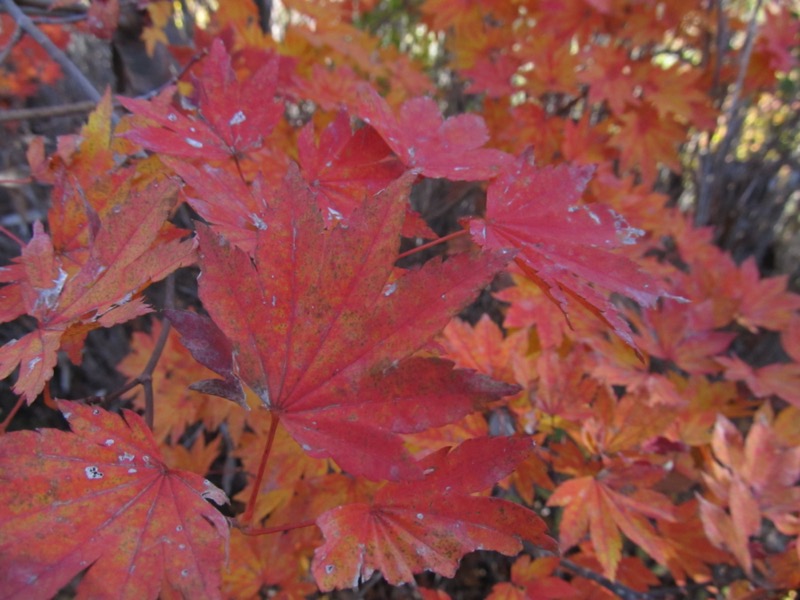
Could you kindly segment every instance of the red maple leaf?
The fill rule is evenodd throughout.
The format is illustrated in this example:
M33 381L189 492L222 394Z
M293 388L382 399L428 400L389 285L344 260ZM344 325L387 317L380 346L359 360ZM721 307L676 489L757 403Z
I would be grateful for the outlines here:
M164 464L152 434L138 415L126 410L122 416L69 401L57 402L69 423L73 433L50 429L34 432L13 432L0 437L0 562L0 586L4 598L46 599L54 596L60 588L88 568L78 587L78 597L156 599L165 583L186 597L218 598L228 532L227 520L204 499L209 498L221 504L228 502L223 492L196 474L168 469Z
M416 172L431 178L446 178L459 181L471 181L489 179L497 175L514 161L511 156L499 150L481 148L490 138L484 121L480 116L472 114L462 114L443 120L436 102L429 98L415 98L407 101L400 107L398 116L394 115L389 105L371 86L364 84L359 88L362 96L358 114L369 124L375 128L404 164Z
M177 268L194 262L193 241L180 241L181 230L162 228L174 202L174 185L161 179L150 182L144 189L135 191L112 209L101 220L96 214L83 264L76 265L73 257L57 254L50 237L39 223L35 224L33 237L20 256L0 277L0 281L11 282L3 290L1 319L5 321L25 313L38 320L38 329L0 348L0 378L7 377L19 364L20 372L14 389L31 404L52 375L59 348L65 345L74 361L79 362L82 342L88 331L125 322L150 310L138 294L150 283L162 279Z
M195 80L197 111L197 118L193 118L176 109L170 109L145 100L119 97L120 103L131 112L158 123L161 127L136 127L122 135L140 144L149 150L168 155L206 160L223 159L257 149L283 115L283 104L273 99L277 89L278 59L273 57L258 71L245 81L238 81L223 43L220 39L215 39L208 57L204 60L201 76Z
M622 245L633 244L642 232L629 226L621 216L608 207L596 204L584 205L577 204L593 171L593 167L562 165L537 169L526 157L521 157L513 170L502 175L489 185L485 218L474 218L469 221L470 234L478 244L487 248L518 248L520 252L516 263L566 311L569 295L578 300L611 324L619 336L633 344L629 328L605 294L593 286L628 296L645 306L652 305L659 296L659 285L654 279L642 272L634 262L617 251Z
M309 122L300 132L297 140L299 163L303 175L315 196L322 211L334 216L347 218L353 210L363 202L364 198L371 196L382 190L403 173L404 168L377 132L372 127L366 126L353 133L350 124L350 117L343 110L321 134L318 145L315 141L313 122Z
M377 493L372 502L340 506L321 515L316 521L327 541L315 551L312 571L322 591L358 586L359 581L367 581L375 570L379 570L390 584L413 581L413 574L429 568L446 577L453 577L459 560L465 554L478 548L514 555L522 549L521 540L526 540L551 550L555 549L554 541L546 535L546 525L533 511L502 499L470 495L487 488L510 473L533 447L529 438L479 438L466 441L454 449L446 448L422 460L427 477L414 483L388 484Z
M249 185L239 176L221 167L215 167L205 164L199 167L181 160L162 156L162 161L175 171L192 189L182 189L183 196L187 203L221 235L231 243L252 254L256 243L256 232L265 225L264 220L266 205L264 195L267 184L260 175Z
M308 453L316 457L331 457L349 471L377 479L421 476L420 467L408 456L397 433L410 433L451 422L474 410L480 402L512 393L518 388L470 372L453 370L451 362L408 357L445 326L450 317L514 255L510 252L455 256L445 262L431 262L417 270L397 273L394 266L412 175L405 175L353 213L345 225L326 229L309 190L293 167L265 213L264 227L257 230L253 259L201 225L198 229L201 249L200 297L209 314L233 348L224 367L204 363L226 376L230 373L250 387ZM183 338L204 341L206 333L178 326ZM231 285L231 274L236 276L235 292Z

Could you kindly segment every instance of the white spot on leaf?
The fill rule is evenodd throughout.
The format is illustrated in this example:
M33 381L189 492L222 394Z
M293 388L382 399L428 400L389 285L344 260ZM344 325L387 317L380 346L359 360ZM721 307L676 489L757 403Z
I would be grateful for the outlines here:
M386 298L390 296L396 291L397 287L397 283L390 283L392 284L388 284L384 287L383 294Z
M36 300L35 306L38 307L43 306L49 309L53 309L58 304L58 299L66 281L68 276L66 272L63 269L59 268L59 274L57 278L52 280L53 284L53 287L46 289L38 289L39 294Z
M167 119L171 122L176 122L177 120L177 116L173 113L169 113L167 117Z
M202 142L196 140L192 138L186 137L185 142L189 145L195 148L200 149L204 147Z
M102 479L104 476L102 472L100 472L97 466L89 466L84 469L87 478L91 480Z
M127 452L123 452L125 453L119 455L118 458L119 462L132 462L135 458L135 456Z
M250 217L253 224L257 229L261 231L265 231L268 229L268 225L257 215L255 213L251 213Z
M103 443L103 445L108 447L112 446L115 442L115 441L116 440L108 438L110 439L106 439Z
M243 111L239 110L232 117L228 123L232 126L237 125L242 123L246 120L246 116Z

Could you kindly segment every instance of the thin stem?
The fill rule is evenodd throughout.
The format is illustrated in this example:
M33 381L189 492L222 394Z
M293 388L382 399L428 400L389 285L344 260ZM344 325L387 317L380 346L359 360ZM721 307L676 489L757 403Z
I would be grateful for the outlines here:
M24 396L20 396L17 401L16 405L12 409L8 415L0 425L0 434L4 434L14 417L20 409L24 401Z
M279 422L279 416L270 411L270 419L271 417L270 427L265 449L262 455L253 490L248 501L245 511L241 519L245 523L250 523L253 518L256 502L264 476L268 459L275 437Z
M80 70L33 22L16 4L13 0L0 0L8 12L25 32L33 38L48 54L76 83L87 97L95 102L100 102L101 95L93 85Z
M291 530L313 526L317 523L314 519L293 524L262 528L256 528L245 526L240 529L243 534L252 536L263 535L286 532Z
M162 328L152 354L144 370L137 379L142 385L144 390L145 408L145 420L149 428L152 430L154 425L154 398L152 384L152 375L163 352L166 345L171 327L171 323L167 320L162 321ZM173 308L175 292L174 274L170 274L166 279L165 298L164 304L166 308Z
M90 404L99 403L105 403L107 404L131 390L141 383L139 375L124 384L122 387L110 393L103 396L91 396L83 399L84 401Z
M186 65L183 66L178 73L174 74L168 81L157 87L147 92L135 97L141 99L149 99L155 97L170 85L174 85L182 79L186 74L197 62L208 54L208 50L202 50L190 58Z
M152 378L150 376L141 382L144 391L145 407L145 413L144 417L146 423L151 432L154 428L154 398L152 382ZM165 330L169 330L165 328Z
M451 240L469 234L467 230L462 229L462 230L457 231L411 249L398 255L397 259L401 259L421 251L435 246Z
M152 430L154 425L154 399L152 383L152 375L162 354L166 344L171 327L171 323L167 320L162 321L162 327L154 349L144 370L138 377L138 382L142 384L144 390L145 408L145 420L149 428Z
M0 233L5 235L16 243L22 249L26 244L17 236L12 232L0 224Z

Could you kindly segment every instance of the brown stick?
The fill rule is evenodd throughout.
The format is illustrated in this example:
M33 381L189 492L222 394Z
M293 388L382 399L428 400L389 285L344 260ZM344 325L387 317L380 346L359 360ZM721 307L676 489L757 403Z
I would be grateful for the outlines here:
M30 108L5 110L0 115L0 122L14 121L19 120L29 120L43 118L65 116L91 112L96 107L97 103L93 101L82 101L68 104Z

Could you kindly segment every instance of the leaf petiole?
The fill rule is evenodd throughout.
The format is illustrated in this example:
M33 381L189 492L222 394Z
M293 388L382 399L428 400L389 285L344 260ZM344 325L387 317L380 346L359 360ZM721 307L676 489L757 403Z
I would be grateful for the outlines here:
M272 447L279 422L279 416L270 411L271 422L267 442L261 460L252 492L248 501L245 512L242 516L242 523L248 523L252 520L255 509L256 502L263 479L265 473L267 461Z
M247 525L239 525L234 521L234 526L240 529L243 534L251 536L264 535L287 532L293 530L312 526L316 525L316 520L308 520L293 524L262 528L254 528Z
M469 233L466 229L462 229L439 238L406 251L398 255L397 259L401 259L421 251L435 246L451 240L460 237Z

